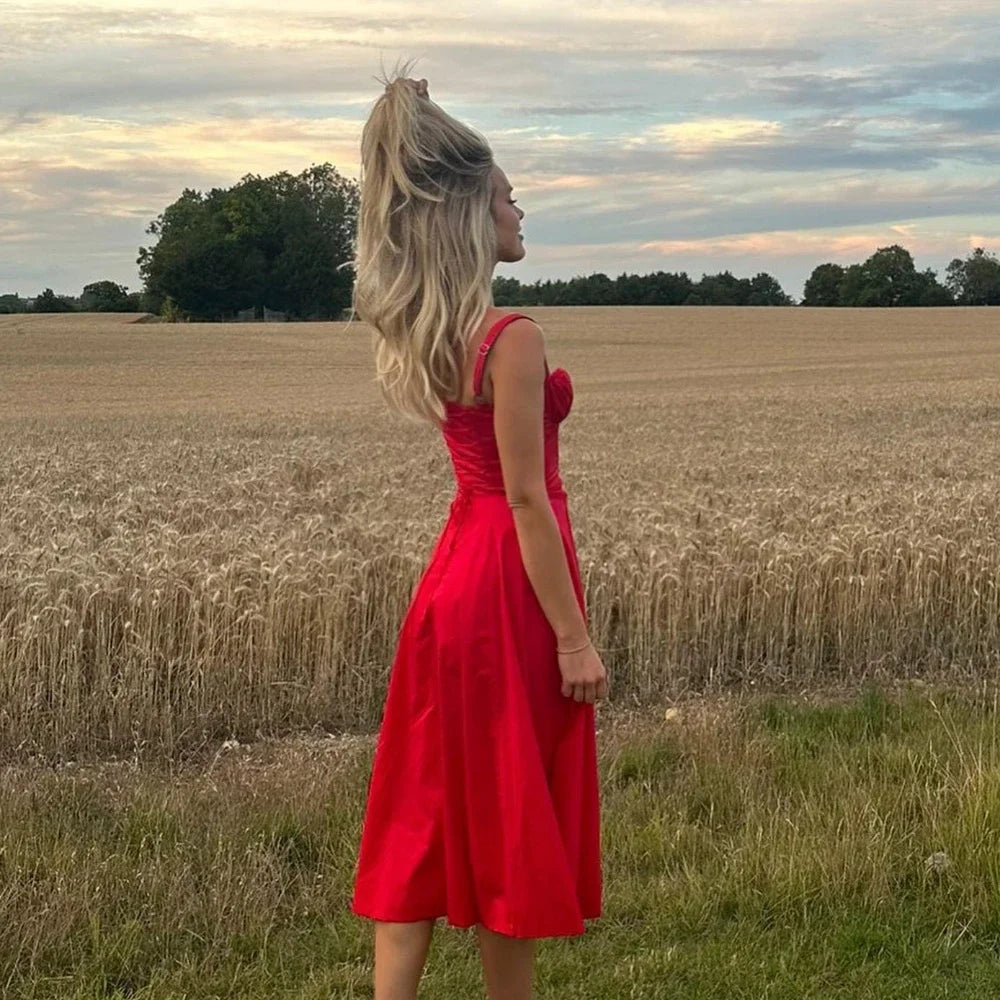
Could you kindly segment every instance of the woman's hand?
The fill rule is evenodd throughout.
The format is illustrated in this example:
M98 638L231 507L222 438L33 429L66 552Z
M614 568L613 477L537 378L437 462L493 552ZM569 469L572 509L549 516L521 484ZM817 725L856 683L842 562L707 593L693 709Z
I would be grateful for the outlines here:
M578 702L586 702L590 703L607 696L608 690L606 669L592 644L588 644L585 648L571 653L557 653L560 672L562 676L562 694L567 697L571 696Z

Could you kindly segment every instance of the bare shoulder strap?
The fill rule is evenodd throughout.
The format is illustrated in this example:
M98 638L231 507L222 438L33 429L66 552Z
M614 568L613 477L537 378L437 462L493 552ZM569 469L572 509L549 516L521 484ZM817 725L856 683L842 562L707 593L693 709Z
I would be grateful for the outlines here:
M511 322L520 318L532 319L531 317L520 313L511 313L500 318L488 331L479 347L473 382L473 394L477 397L481 396L481 386L483 370L488 353L500 332ZM546 361L546 375L548 375L548 367Z

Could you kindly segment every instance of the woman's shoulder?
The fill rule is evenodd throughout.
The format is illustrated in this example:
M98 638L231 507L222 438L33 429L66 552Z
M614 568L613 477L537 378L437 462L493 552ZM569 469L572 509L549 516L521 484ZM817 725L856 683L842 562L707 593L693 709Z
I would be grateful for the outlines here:
M502 321L510 319L508 323L504 323L504 330L516 324L518 328L531 327L542 327L528 312L510 307L505 308L499 307L490 307L484 317L482 326L487 332Z

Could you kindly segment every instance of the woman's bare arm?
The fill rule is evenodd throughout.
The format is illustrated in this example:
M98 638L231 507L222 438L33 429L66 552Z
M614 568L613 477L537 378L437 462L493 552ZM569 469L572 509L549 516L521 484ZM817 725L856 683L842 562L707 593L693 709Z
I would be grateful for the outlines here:
M526 572L541 606L561 646L578 645L587 641L588 631L574 589L561 533L545 485L543 422L545 379L544 337L539 327L530 319L520 318L508 324L489 351L493 392L494 424L506 496L513 513L521 553Z

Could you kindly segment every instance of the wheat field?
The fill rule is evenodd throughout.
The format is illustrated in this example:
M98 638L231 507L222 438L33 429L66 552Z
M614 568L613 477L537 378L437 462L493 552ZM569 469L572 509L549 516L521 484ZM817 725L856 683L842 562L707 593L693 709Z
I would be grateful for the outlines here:
M125 315L0 316L0 752L4 757L120 752L179 755L225 739L245 740L302 730L369 731L378 720L399 623L444 519L455 485L440 434L387 412L372 381L370 330L362 324L160 324ZM600 713L726 688L799 688L879 677L988 677L1000 661L1000 310L977 308L869 310L784 308L524 308L545 330L549 365L568 368L575 384L575 406L560 430L560 456L594 641L609 671L612 694Z

